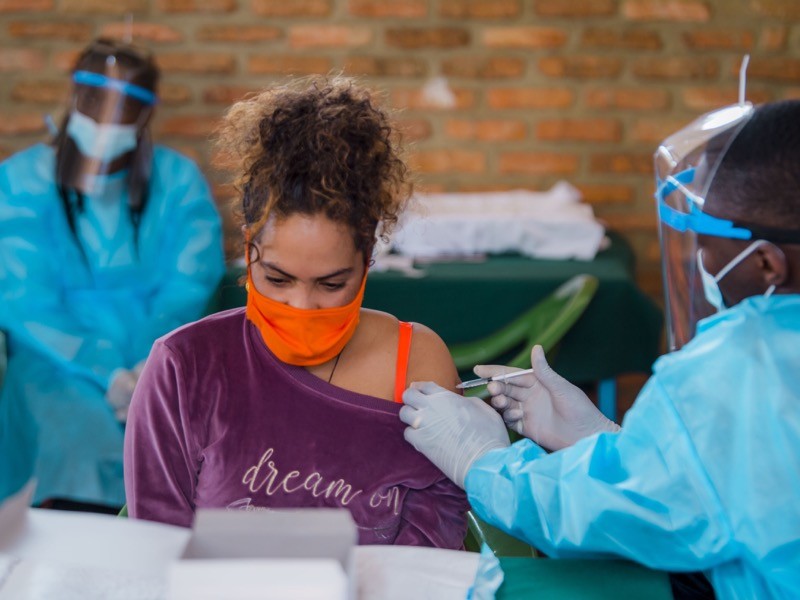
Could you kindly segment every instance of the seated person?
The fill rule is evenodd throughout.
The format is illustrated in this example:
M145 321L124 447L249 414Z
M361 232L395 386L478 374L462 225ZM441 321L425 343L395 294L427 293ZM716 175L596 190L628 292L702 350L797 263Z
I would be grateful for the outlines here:
M362 544L421 545L457 549L462 547L467 506L463 493L403 439L403 425L397 417L408 382L433 379L452 391L459 379L446 345L423 325L402 323L389 314L361 308L369 262L380 223L383 230L395 223L411 189L390 121L368 92L345 78L304 80L270 90L233 106L224 119L219 146L236 164L248 271L248 306L219 313L182 328L157 341L140 378L131 406L125 444L125 477L130 516L190 527L196 508L221 507L250 510L290 507L346 507L352 512Z
M20 403L4 414L17 416L14 422L0 424L0 430L32 427L26 447L0 459L11 469L23 468L23 457L36 455L34 503L59 508L77 508L116 512L125 502L123 475L123 424L140 370L154 340L177 327L200 317L224 270L220 220L206 182L196 165L182 154L152 143L149 132L157 101L159 72L151 53L131 45L103 38L93 41L79 56L71 75L72 85L69 107L52 144L35 144L0 163L0 329L8 335L8 371L0 393L0 404Z

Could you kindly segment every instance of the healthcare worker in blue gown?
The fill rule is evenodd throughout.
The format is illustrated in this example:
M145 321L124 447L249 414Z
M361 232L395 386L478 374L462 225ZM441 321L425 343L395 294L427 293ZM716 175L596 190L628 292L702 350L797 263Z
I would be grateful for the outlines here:
M36 425L36 502L67 501L112 507L124 504L122 453L125 416L139 372L154 339L200 316L223 271L220 219L203 176L193 162L174 151L152 144L148 129L157 100L158 71L151 55L133 46L99 38L80 55L72 75L72 102L52 145L36 145L0 163L0 329L7 333L9 344L8 370L0 395L0 404L22 402ZM21 450L0 460L7 461L24 454Z
M619 427L602 416L583 393L549 369L539 346L532 351L533 374L489 385L493 405L503 412L505 423L527 438L510 445L503 419L483 401L454 395L430 383L413 384L406 392L400 418L409 425L405 438L466 490L473 508L481 518L555 557L623 557L663 571L704 571L718 598L800 598L800 100L753 107L745 102L709 114L666 140L656 152L657 197L669 332L673 351L656 361L653 374ZM503 367L485 366L475 369L479 377L500 374Z

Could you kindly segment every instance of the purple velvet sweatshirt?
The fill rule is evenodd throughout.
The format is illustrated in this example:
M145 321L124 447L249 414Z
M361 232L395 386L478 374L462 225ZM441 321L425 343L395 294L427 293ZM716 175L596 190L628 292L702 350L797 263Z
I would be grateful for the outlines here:
M347 507L358 525L360 544L393 544L461 549L466 530L465 513L468 507L464 493L402 438L405 425L398 419L399 404L338 388L295 366L280 362L266 347L256 327L245 318L244 308L219 313L179 329L156 341L135 391L125 433L125 485L129 514L134 517L190 527L196 508L226 508L236 510L255 510L284 507Z

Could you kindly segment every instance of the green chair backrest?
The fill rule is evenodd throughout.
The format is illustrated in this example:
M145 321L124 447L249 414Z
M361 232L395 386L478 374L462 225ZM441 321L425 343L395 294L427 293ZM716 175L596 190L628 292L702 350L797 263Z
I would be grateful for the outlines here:
M545 352L551 351L583 313L597 290L598 282L596 277L589 275L577 275L566 282L530 309L496 332L479 340L451 346L450 351L458 370L463 371L479 364L487 364L523 344L522 350L506 363L512 367L530 368L530 350L533 345L538 344L543 346Z

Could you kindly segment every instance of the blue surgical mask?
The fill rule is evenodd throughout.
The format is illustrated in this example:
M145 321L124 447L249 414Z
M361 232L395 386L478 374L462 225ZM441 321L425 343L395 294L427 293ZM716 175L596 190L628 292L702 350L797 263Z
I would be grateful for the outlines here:
M716 276L712 275L705 269L702 258L702 248L697 251L697 260L698 268L701 278L705 297L709 304L715 308L717 313L725 307L723 296L719 287L718 282L738 265L761 245L766 242L763 240L757 240L751 244L744 250L730 261ZM764 294L764 298L771 296L775 289L775 285L771 285Z
M84 114L75 110L71 112L66 132L69 137L74 140L80 152L85 156L107 163L137 148L137 138L138 130L136 125L127 125L99 123Z

